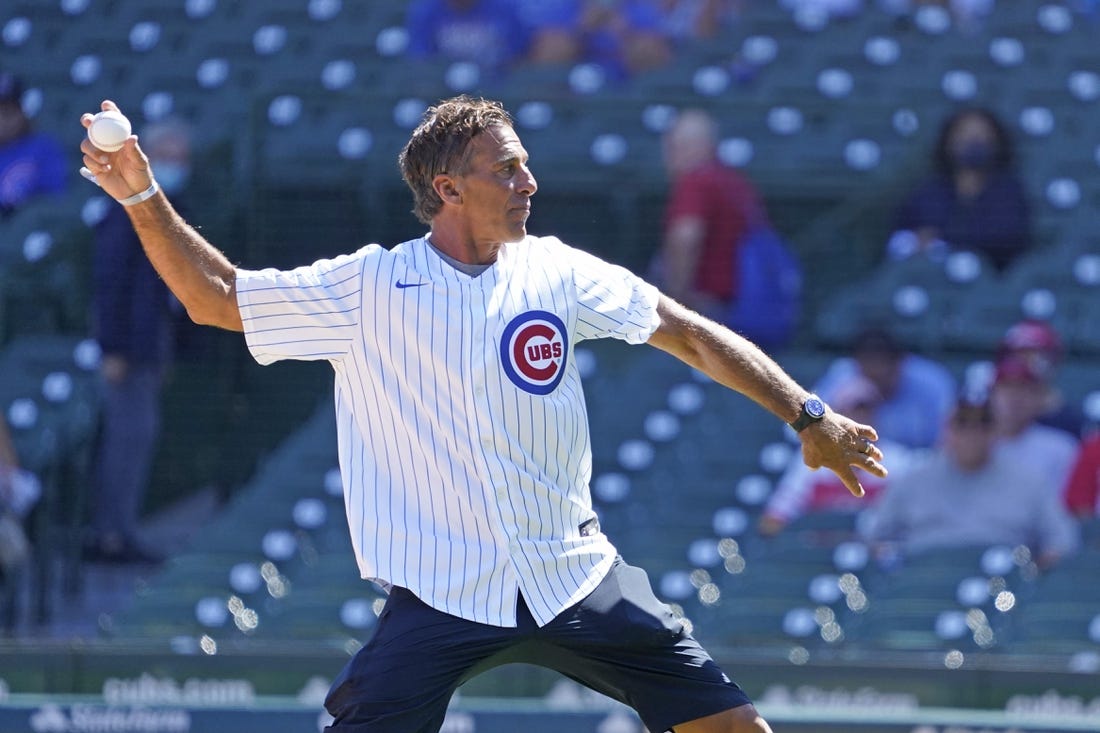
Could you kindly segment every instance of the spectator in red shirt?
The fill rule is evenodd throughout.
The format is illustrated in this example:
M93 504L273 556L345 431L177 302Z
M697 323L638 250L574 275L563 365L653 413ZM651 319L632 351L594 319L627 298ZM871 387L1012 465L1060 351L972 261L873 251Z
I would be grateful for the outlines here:
M714 119L702 110L690 109L680 113L663 138L665 165L673 184L666 210L663 241L658 257L656 275L670 296L709 317L722 321L737 293L737 251L739 243L753 225L766 222L766 214L760 197L753 185L738 172L722 163L717 156L718 131Z
M1065 504L1070 513L1082 519L1100 516L1100 433L1094 433L1081 447L1066 484L1064 496Z

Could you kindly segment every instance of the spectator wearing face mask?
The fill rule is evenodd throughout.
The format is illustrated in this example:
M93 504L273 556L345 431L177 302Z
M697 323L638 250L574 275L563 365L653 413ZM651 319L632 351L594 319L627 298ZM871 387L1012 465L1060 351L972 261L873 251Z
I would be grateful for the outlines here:
M102 423L91 531L85 554L90 561L122 563L159 561L161 554L138 535L138 519L158 441L161 389L164 373L172 358L172 296L145 256L139 240L122 205L114 205L96 229L94 264L94 331L101 348ZM191 142L189 128L179 121L167 120L149 125L140 136L156 181L177 208L186 211L185 192L191 172Z
M997 269L1003 270L1018 256L1032 246L1031 224L1027 195L1014 167L1014 150L1007 130L990 111L978 108L968 108L955 113L942 126L933 156L934 171L904 202L897 217L896 229L887 246L888 257L900 259L920 253L935 255L951 250L969 250L987 257Z

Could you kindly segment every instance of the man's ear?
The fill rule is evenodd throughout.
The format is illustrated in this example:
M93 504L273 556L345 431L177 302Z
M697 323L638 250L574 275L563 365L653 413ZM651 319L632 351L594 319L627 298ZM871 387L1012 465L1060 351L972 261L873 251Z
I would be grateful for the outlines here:
M447 203L458 205L462 203L462 195L454 178L445 174L438 174L433 180L433 187L440 199Z

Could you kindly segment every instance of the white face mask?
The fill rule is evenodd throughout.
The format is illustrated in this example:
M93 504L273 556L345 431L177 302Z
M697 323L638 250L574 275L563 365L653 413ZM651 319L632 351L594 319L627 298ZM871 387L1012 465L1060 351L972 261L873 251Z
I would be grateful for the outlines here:
M190 167L185 164L169 161L154 162L153 167L156 180L165 193L171 195L184 189L189 181L190 173Z

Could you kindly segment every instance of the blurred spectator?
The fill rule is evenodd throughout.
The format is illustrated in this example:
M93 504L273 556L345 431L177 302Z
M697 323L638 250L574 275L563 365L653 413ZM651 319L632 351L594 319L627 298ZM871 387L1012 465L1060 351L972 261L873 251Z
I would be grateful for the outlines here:
M661 25L668 37L680 42L696 39L708 39L716 36L725 28L729 27L737 17L745 0L660 0L659 5L662 17Z
M1007 329L998 346L997 360L1007 357L1015 357L1025 361L1039 374L1049 375L1053 373L1062 356L1062 346L1061 339L1056 330L1047 322L1034 319L1024 319Z
M954 404L956 391L955 379L942 364L928 358L905 351L887 330L877 327L868 327L860 332L853 341L852 356L836 359L815 386L815 391L827 402L832 401L839 385L858 373L866 376L879 389L883 399L870 423L875 427L881 439L889 440L910 448L928 448L936 444L942 427Z
M668 295L717 321L728 322L732 305L738 300L740 279L739 265L745 239L754 229L769 225L760 196L750 182L735 170L723 164L717 157L718 132L714 118L700 109L688 109L679 114L663 137L664 162L672 185L666 208L663 241L653 264L653 278L661 282ZM754 339L760 334L745 334Z
M942 126L934 152L935 172L911 194L901 207L893 234L887 248L889 257L899 259L922 253L937 255L951 249L975 251L987 257L997 269L1003 270L1019 255L1032 247L1032 238L1028 199L1022 183L1014 169L1014 150L1007 130L991 112L978 108L966 108L949 117Z
M1033 363L1017 356L1006 356L997 363L996 374L990 397L995 423L998 451L1024 461L1048 481L1054 491L1060 495L1079 449L1079 443L1076 437L1065 431L1038 423L1038 419L1048 407L1051 389L1044 374L1037 370Z
M4 417L0 414L0 586L5 586L5 594L14 599L31 558L31 549L24 527L24 520L41 496L41 487L38 479L32 472L22 469ZM5 628L12 629L18 620L12 615L3 619ZM16 604L4 604L10 607Z
M672 48L662 28L662 16L658 0L584 0L580 24L580 29L585 41L586 57L607 69L613 77L623 78L662 66L672 59Z
M865 491L865 496L861 498L854 497L844 484L828 469L809 469L797 454L781 477L765 508L758 525L758 531L763 535L773 535L804 514L820 512L854 512L865 508L877 499L886 481L858 468L856 473ZM831 408L861 423L874 424L874 412L882 402L881 394L870 380L860 375L856 375L838 387L831 401ZM910 450L888 440L880 440L877 444L887 458L892 477L897 475L908 462Z
M1084 443L1079 451L1065 488L1064 495L1065 505L1072 514L1082 519L1100 517L1100 433L1093 433Z
M1063 353L1061 340L1057 332L1049 323L1040 320L1028 319L1016 323L1007 330L999 345L997 356L998 361L1010 356L1019 358L1027 362L1035 373L1042 376L1047 385L1045 406L1037 419L1039 423L1063 430L1079 438L1083 437L1086 429L1086 419L1078 407L1067 403L1063 395L1056 385L1057 369L1061 362Z
M0 72L0 216L6 216L37 195L63 192L67 182L67 164L60 145L48 134L35 132L21 105L23 86L19 78L10 72Z
M527 58L534 63L563 64L583 61L598 64L614 79L623 79L637 73L662 66L672 58L671 36L678 32L704 31L713 23L711 6L723 6L726 0L691 0L676 2L665 0L546 0L545 2L519 3L518 13L530 36L530 51Z
M942 446L902 473L888 479L880 500L860 516L859 529L867 540L886 545L897 542L905 555L936 548L1028 545L1036 551L1039 565L1044 568L1073 551L1079 542L1076 524L1063 508L1051 477L1039 475L1031 465L1007 452L994 450L996 434L991 406L985 398L961 397L945 426Z
M521 23L515 2L508 0L413 0L408 9L406 25L409 35L408 55L420 59L438 57L458 61L474 62L491 69L503 69L524 57L528 50L529 36L527 28Z
M97 227L94 259L96 336L103 352L101 371L103 387L102 423L98 467L99 471L90 538L85 552L89 560L109 562L157 562L161 555L145 545L138 534L138 518L159 436L161 385L171 357L171 295L149 262L123 208L116 204ZM157 181L178 209L187 210L183 194L190 177L191 147L189 129L178 121L167 121L151 124L140 137Z
M530 47L527 60L537 64L566 64L583 60L585 53L585 43L580 28L583 0L541 0L537 2L518 2L519 15L530 36Z

